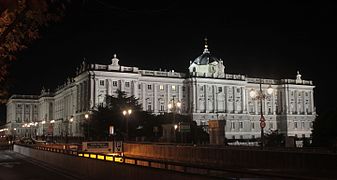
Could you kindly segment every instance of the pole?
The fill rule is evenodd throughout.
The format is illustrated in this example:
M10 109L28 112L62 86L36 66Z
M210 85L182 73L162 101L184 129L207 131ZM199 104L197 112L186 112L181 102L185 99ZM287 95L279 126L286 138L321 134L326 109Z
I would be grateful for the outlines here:
M263 150L264 146L264 128L265 124L264 120L265 121L263 113L263 108L262 103L263 103L262 99L264 98L262 90L262 83L260 78L260 87L259 85L260 91L259 97L260 101L260 115L261 115L260 119L261 135L261 147Z
M130 118L126 117L126 140L128 140L128 134L129 136L128 129L129 129L128 126L128 119ZM129 115L128 114L128 116L129 116Z

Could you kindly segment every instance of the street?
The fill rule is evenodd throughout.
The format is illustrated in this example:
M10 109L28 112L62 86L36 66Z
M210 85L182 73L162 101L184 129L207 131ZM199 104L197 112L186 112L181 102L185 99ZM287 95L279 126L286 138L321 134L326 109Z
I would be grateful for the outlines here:
M58 179L67 180L80 180L84 178L79 178L72 175L59 169L52 167L48 166L45 164L40 162L8 150L0 150L0 180L60 180Z

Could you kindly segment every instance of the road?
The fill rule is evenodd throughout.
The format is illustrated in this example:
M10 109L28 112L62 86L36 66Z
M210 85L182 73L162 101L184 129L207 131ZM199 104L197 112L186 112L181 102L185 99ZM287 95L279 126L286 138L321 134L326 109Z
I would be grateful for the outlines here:
M85 180L82 178L76 177L68 173L63 171L63 170L52 167L40 162L16 153L12 151L4 150L0 150L0 180L61 180L59 179L66 180Z

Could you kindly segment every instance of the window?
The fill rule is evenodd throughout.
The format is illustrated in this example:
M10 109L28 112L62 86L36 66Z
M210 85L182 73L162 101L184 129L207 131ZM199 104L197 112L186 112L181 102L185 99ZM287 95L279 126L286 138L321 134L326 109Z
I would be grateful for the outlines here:
M241 130L243 127L243 122L239 122L239 126Z
M251 128L254 129L255 129L255 123L253 121L251 124Z
M231 129L235 129L235 123L233 122L231 122Z
M138 89L141 89L141 84L139 84L138 87Z
M125 87L130 87L130 82L125 82Z
M152 86L150 85L148 85L148 90L151 90L152 88Z
M164 86L162 85L160 85L159 88L160 90L164 90Z
M240 93L240 88L238 88L236 89L237 93Z
M148 105L147 107L147 111L152 111L152 109L151 105Z
M100 80L99 82L100 86L104 86L104 80Z
M112 87L117 87L117 81L113 81L112 85L114 86Z
M164 105L162 103L160 106L160 111L164 111Z
M313 128L313 122L310 122L310 128Z
M235 139L235 136L233 134L232 139Z
M172 85L172 91L176 91L176 86L174 85Z
M273 123L272 122L269 124L269 128L272 129L273 129Z
M305 122L302 122L302 128L305 128Z
M297 126L297 122L294 122L294 127L296 130Z
M255 139L255 135L252 135L252 139Z
M243 135L240 135L240 139L243 139Z
M218 92L221 93L222 91L222 87L218 87Z

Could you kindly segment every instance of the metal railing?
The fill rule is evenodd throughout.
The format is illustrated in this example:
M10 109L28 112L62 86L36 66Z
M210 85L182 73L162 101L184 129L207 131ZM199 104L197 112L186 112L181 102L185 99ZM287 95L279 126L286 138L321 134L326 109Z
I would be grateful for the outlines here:
M194 164L183 162L178 162L167 160L153 159L138 157L132 157L111 155L89 152L79 151L67 149L63 149L47 147L30 145L19 145L30 148L57 153L60 153L72 156L97 160L104 161L108 161L114 163L119 163L127 165L132 165L153 168L172 171L188 174L195 175L199 175L208 177L221 178L232 176L233 177L270 177L293 178L301 178L302 176L287 174L278 174L270 172L265 172L251 171L239 169L234 169L222 167L211 165L207 165L194 163Z

